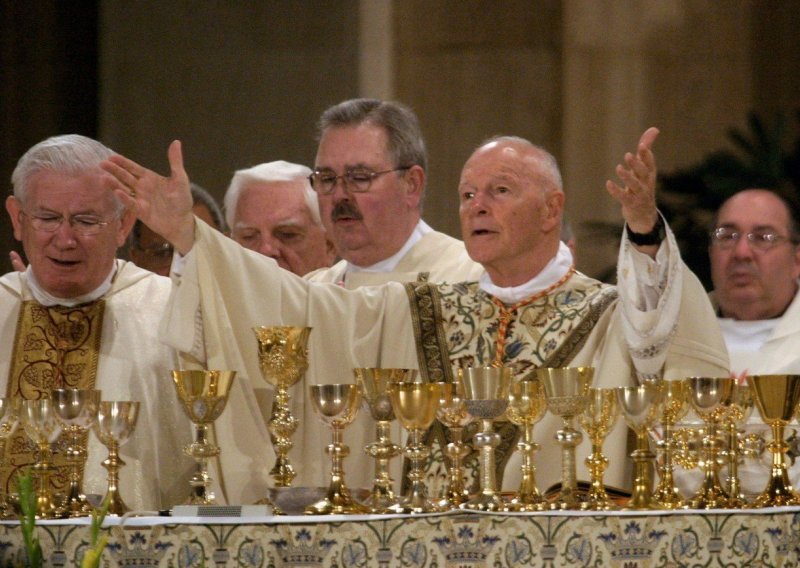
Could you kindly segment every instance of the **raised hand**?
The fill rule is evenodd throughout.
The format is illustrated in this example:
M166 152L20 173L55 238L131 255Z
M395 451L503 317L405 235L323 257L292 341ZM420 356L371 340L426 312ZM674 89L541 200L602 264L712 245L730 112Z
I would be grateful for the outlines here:
M182 254L186 254L192 248L194 241L194 220L189 180L184 168L180 140L171 143L168 149L168 157L171 171L169 177L162 176L120 155L113 156L101 164L102 168L113 176L119 184L115 191L125 204L134 208L136 214L147 226L167 240Z
M27 267L21 256L18 252L14 251L10 251L9 254L10 261L13 269L18 272L25 272Z
M609 179L606 183L606 190L621 204L623 218L630 229L637 233L648 233L653 229L658 219L655 194L656 176L656 163L652 150L652 146L659 133L657 128L651 127L644 132L639 141L636 154L626 153L624 157L624 164L617 164L615 171L623 185L621 186Z

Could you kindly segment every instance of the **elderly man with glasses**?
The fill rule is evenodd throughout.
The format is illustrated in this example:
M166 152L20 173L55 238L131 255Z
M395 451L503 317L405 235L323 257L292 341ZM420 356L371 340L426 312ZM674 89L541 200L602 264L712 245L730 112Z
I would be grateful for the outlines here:
M96 140L77 135L65 135L47 139L32 147L19 161L12 175L14 193L5 200L16 239L22 242L28 268L0 277L0 392L2 396L29 399L47 398L54 388L100 389L104 400L131 400L141 402L138 432L119 451L126 465L121 471L121 495L131 508L152 510L170 507L186 497L192 462L181 453L182 446L191 440L191 426L177 404L164 404L175 397L169 373L178 366L177 353L159 341L157 329L171 290L170 281L115 257L136 217L111 191L116 183L98 165L114 153ZM0 492L13 491L17 474L37 459L21 427L6 445L0 472ZM108 453L94 436L89 436L88 455L82 468L84 491L91 494L105 494L107 474L101 463ZM55 452L55 464L62 474L51 476L54 491L63 494L68 464L62 452Z

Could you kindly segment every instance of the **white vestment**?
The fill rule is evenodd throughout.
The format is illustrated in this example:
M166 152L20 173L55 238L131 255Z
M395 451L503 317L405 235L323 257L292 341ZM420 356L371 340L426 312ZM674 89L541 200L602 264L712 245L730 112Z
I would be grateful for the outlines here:
M260 380L253 325L292 325L313 327L309 347L310 368L319 382L352 382L353 366L419 368L414 325L405 286L396 283L350 291L338 286L309 282L279 269L274 261L247 250L215 233L202 222L196 222L196 241L173 291L171 305L162 323L161 336L179 351L197 354L204 352L209 368L232 368L249 379L237 381L228 406L235 410L217 421L217 436L222 449L222 484L229 503L248 503L262 497L270 482L268 471L274 460L264 422L264 409L259 408L253 386ZM643 300L629 259L632 247L626 242L621 253L620 274L622 302L602 313L571 364L597 367L595 384L602 386L632 384L637 376L655 376L663 365L665 378L672 379L697 374L727 375L727 358L713 313L700 283L681 263L671 233L665 253L667 269L642 276L653 280L661 293L654 308L642 306ZM348 485L369 487L374 465L367 459L354 459L362 449L352 442L346 429L345 440L351 447L351 456L345 463ZM319 448L329 443L329 435L316 438L317 450L304 445L296 467L325 472L330 463L319 463ZM624 443L617 445L609 473L610 482L621 483L628 468ZM560 480L560 468L554 465L538 476L549 481ZM552 447L553 422L539 430L540 439ZM560 455L556 448L539 460L553 465ZM629 345L632 338L638 357L631 358ZM292 400L307 403L295 388ZM508 475L510 488L520 476ZM634 368L633 359L642 362L643 368ZM658 359L658 370L647 366ZM621 438L625 437L624 426L618 425ZM668 315L664 306L674 306Z
M129 262L117 259L116 271L111 288L103 297L105 305L95 388L101 390L101 400L129 400L141 402L137 425L129 441L120 447L120 457L126 462L120 471L120 494L132 510L158 510L168 508L185 500L190 494L189 482L194 462L183 454L182 448L191 441L192 427L177 399L170 372L178 367L177 353L159 340L157 330L170 293L171 283L168 279L144 270ZM20 307L23 301L33 300L25 273L12 272L0 277L0 392L6 393ZM109 452L91 433L84 479L84 492L103 496L107 488L107 471L100 465Z

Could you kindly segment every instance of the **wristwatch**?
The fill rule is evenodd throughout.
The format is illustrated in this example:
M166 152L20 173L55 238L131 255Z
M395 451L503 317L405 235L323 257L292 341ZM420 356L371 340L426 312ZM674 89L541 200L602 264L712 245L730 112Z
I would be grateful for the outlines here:
M666 235L663 218L659 213L657 222L651 231L647 233L638 233L634 232L626 225L626 230L628 238L633 244L639 246L658 245L662 242Z

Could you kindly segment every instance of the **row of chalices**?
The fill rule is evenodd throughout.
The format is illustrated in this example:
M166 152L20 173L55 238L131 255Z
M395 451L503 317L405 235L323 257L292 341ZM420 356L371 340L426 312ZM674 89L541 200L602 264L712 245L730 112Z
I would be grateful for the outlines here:
M100 401L101 391L92 389L54 389L48 398L29 400L14 398L0 399L0 455L5 456L5 444L19 425L37 447L38 459L31 469L36 482L36 517L42 519L86 516L93 509L82 489L82 465L86 459L86 437L90 428L108 451L108 457L101 463L108 470L108 487L106 497L109 515L122 515L128 510L119 492L119 469L125 464L118 455L119 447L129 439L137 420L139 403L130 401ZM62 434L66 436L65 458L69 466L69 485L65 495L54 495L50 481L56 470L52 460L52 446ZM3 517L14 516L5 496L0 506Z

